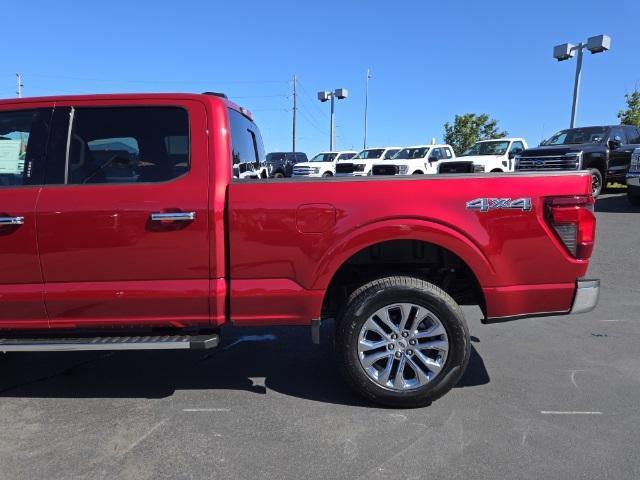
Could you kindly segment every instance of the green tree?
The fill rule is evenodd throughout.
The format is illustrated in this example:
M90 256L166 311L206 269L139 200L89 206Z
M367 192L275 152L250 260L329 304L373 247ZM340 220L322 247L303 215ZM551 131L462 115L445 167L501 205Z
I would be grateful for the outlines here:
M452 146L456 154L461 154L478 141L503 137L509 134L505 131L498 131L498 121L490 118L487 114L479 114L467 113L463 115L456 115L452 126L448 121L444 125L444 142Z
M631 94L625 94L625 98L627 106L627 108L618 112L618 117L621 124L640 126L640 91L636 89Z

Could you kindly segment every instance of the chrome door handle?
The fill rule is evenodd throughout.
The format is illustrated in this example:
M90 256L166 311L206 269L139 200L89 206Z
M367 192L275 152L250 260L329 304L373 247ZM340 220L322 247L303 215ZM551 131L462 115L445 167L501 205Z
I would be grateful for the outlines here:
M196 212L164 212L162 213L151 213L150 217L152 221L193 221L196 216Z
M0 217L0 226L13 225L23 225L24 223L24 217L20 216L15 216L17 217Z

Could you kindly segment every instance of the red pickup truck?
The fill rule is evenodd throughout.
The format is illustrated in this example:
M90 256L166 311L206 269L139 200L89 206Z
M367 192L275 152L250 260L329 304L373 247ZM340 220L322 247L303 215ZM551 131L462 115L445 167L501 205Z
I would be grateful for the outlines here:
M337 178L333 179L251 179L244 176L264 159L261 135L249 112L218 94L136 94L0 100L0 351L39 351L209 348L217 345L223 325L252 326L292 325L311 326L312 338L318 340L320 321L334 318L336 359L350 386L374 402L405 407L427 404L453 387L467 367L470 350L468 330L459 304L480 305L487 323L531 316L579 313L595 308L600 282L584 279L594 244L595 223L589 173Z

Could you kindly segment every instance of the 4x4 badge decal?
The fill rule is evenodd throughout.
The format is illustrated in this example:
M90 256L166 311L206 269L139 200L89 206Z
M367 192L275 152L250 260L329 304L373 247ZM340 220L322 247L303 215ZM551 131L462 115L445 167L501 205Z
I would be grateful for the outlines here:
M490 210L499 209L513 209L526 211L530 211L532 207L531 198L523 198L512 199L508 198L479 198L466 202L466 208L470 210L478 210L482 212L486 212Z

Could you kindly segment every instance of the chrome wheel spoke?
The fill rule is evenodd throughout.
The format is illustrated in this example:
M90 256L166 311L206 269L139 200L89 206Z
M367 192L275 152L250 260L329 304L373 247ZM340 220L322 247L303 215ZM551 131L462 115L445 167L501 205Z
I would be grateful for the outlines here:
M387 346L388 342L387 340L373 341L368 340L364 339L360 339L359 344L359 352L364 353L373 350L379 349L379 348Z
M382 385L386 385L388 383L390 375L391 374L394 361L392 356L389 356L386 365L384 369L378 373L378 380Z
M438 373L442 368L441 364L432 359L421 352L416 350L416 355L430 371L434 373L434 375Z
M381 309L376 312L370 319L371 320L374 318L378 318L392 331L396 333L399 332L398 328L391 320L389 313L390 306Z
M410 366L414 372L416 376L417 381L419 385L422 385L429 382L429 376L411 357L407 357L407 361Z
M400 310L402 314L402 318L401 319L398 327L400 331L405 330L407 327L407 323L411 314L411 312L413 308L413 306L409 304L401 304L400 306Z
M366 330L372 331L376 333L382 337L382 338L386 338L387 334L381 326L375 321L373 317L372 317L367 320L363 326L363 331Z
M414 338L419 339L429 338L445 334L446 333L444 327L438 322L432 326L428 329L423 331L419 331L418 333L414 335Z
M379 352L370 354L371 355L361 355L361 361L365 368L371 367L374 363L381 359L392 355L392 352L386 351L387 350Z
M437 350L441 352L448 352L448 342L444 340L435 340L430 342L419 343L416 347L417 350L423 350L428 349Z
M393 386L397 389L403 389L405 385L404 374L403 375L404 368L406 361L406 357L404 356L399 359L398 365L396 368L396 374L393 382Z

